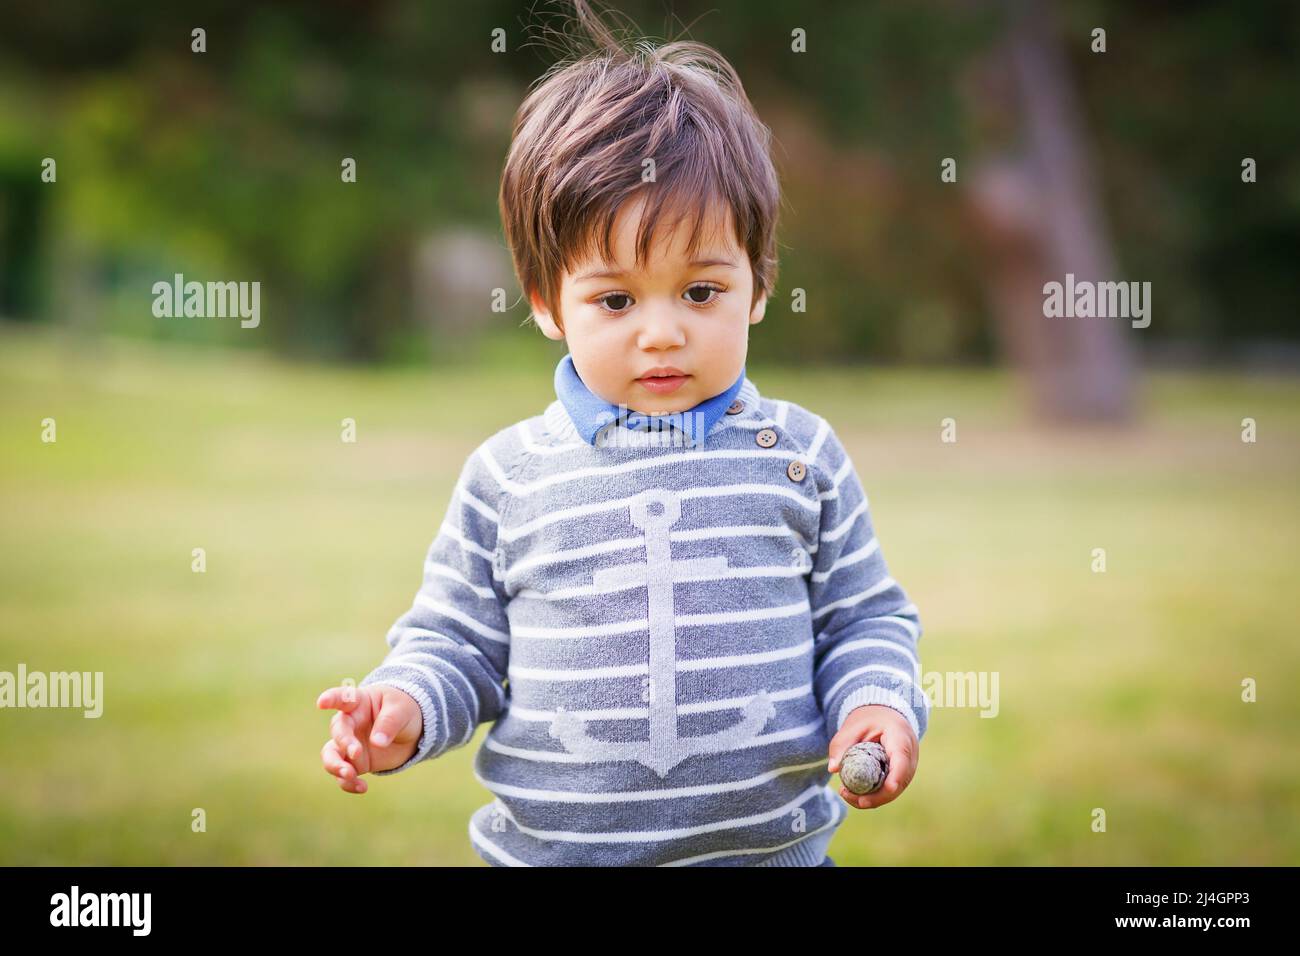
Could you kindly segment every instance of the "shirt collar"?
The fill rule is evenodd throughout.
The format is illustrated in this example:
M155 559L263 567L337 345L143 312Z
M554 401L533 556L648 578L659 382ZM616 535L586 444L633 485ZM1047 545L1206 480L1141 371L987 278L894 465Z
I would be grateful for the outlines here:
M554 377L555 391L579 434L589 444L596 445L598 432L615 420L625 427L644 431L661 430L671 426L682 432L688 442L698 446L731 404L746 380L744 366L735 381L727 390L682 412L660 415L647 415L625 407L622 417L619 406L606 401L592 392L580 378L574 366L571 353L567 353L557 364Z

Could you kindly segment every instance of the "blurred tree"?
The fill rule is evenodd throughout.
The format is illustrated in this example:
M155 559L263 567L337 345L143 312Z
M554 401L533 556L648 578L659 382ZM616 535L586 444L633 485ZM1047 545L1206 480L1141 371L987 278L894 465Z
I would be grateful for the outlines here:
M1262 0L1249 11L1197 0L1135 4L1095 0L1056 6L1061 29L1054 49L1010 27L1005 6L950 0L791 5L773 0L615 0L613 5L659 38L684 32L729 56L775 137L786 195L780 232L781 276L772 317L799 287L808 293L808 311L762 325L751 340L754 359L988 361L1000 350L1046 369L1024 320L1029 280L1046 273L1106 271L1120 261L1127 277L1153 281L1158 312L1140 337L1084 322L1057 346L1082 359L1052 403L1099 415L1127 404L1122 340L1142 351L1193 340L1208 354L1228 354L1244 339L1300 340L1293 309L1300 287L1300 126L1292 119L1300 91L1300 5ZM108 5L46 0L0 14L0 311L65 319L58 289L75 268L95 322L106 327L377 361L418 352L435 359L428 330L463 326L423 294L429 236L468 230L502 250L494 198L514 110L551 58L540 37L569 5L501 0L455 5L406 0L264 4L243 0ZM219 326L160 324L147 313L149 283L178 271L262 281L268 316L256 337ZM512 337L528 309L496 313L484 288L474 327ZM974 207L964 200L982 159L1005 185ZM498 254L480 264L485 283L520 294ZM59 184L37 190L30 180L47 154L60 161ZM1089 33L1098 24L1108 28L1109 52L1089 53ZM1243 156L1258 160L1259 182L1239 180ZM207 29L207 53L190 52L190 30ZM945 156L958 161L957 184L938 179ZM343 157L357 160L356 183L340 179ZM790 50L794 28L807 31L807 53ZM496 29L508 37L505 53L491 52ZM1079 92L1071 110L1053 88Z
M1067 273L1084 282L1120 281L1106 231L1090 164L1088 140L1066 69L1059 37L1048 6L1028 0L1006 0L1008 33L1005 44L991 51L984 69L990 77L985 99L1017 117L1025 144L1018 156L996 161L975 172L969 194L989 271L988 288L994 302L993 312L1007 355L1028 375L1037 410L1061 419L1124 419L1132 412L1133 360L1120 318L1046 318L1044 306L1044 283L1064 281Z

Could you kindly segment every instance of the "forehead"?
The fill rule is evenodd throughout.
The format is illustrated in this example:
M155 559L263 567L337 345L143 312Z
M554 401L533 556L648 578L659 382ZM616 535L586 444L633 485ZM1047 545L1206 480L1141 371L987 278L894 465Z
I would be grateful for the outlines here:
M609 235L611 260L601 245L600 224L594 226L586 247L574 255L573 273L604 267L625 271L648 271L652 263L682 265L691 261L724 257L735 260L740 251L734 229L734 221L730 208L724 203L714 203L704 206L687 203L674 208L664 207L654 224L648 222L648 203L643 195L638 195L623 203L613 220ZM648 244L644 249L653 262L638 262L638 242Z

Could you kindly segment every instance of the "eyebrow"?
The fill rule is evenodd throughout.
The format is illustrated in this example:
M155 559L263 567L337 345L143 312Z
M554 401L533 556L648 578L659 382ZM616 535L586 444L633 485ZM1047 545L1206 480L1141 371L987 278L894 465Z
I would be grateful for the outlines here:
M711 258L692 261L688 264L688 268L695 269L713 266L724 266L734 269L739 267L730 259ZM622 278L626 273L616 270L600 270L586 273L574 278L573 282L580 282L593 279L614 278Z

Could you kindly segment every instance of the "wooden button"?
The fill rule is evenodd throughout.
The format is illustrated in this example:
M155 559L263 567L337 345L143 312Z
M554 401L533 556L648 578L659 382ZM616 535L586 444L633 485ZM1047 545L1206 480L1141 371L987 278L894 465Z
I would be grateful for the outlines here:
M807 472L804 463L796 459L790 462L787 469L787 475L792 481L799 482L805 478Z
M776 444L778 439L777 433L772 428L764 428L756 433L756 440L757 444L765 448L769 448Z
M733 415L738 414L744 410L745 406L742 400L736 399L731 404L726 410L726 414Z

